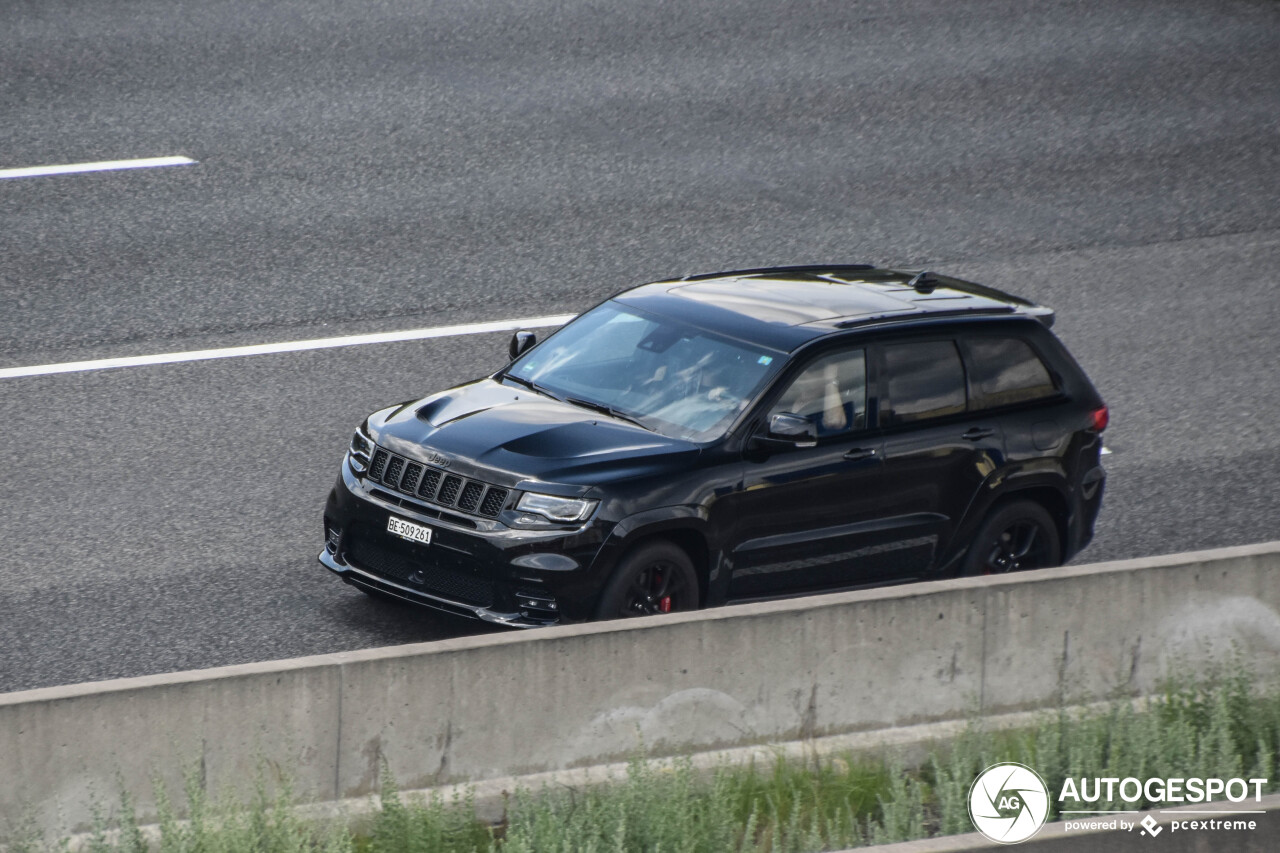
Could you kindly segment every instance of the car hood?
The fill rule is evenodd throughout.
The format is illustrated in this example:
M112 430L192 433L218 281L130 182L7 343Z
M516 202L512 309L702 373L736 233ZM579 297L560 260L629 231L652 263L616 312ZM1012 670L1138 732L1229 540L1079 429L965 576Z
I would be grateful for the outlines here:
M421 461L515 485L524 480L582 486L654 474L686 465L700 452L697 444L661 435L620 420L523 389L484 379L411 402L371 417L369 425L375 441L394 452Z

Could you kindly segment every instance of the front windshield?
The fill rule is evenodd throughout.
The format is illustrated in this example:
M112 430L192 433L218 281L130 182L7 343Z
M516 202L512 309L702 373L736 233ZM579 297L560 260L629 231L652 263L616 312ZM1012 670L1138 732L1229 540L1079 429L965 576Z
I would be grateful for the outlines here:
M554 396L606 407L661 433L702 442L722 434L785 360L782 353L732 340L674 320L607 302L575 320L513 364L506 374L531 383Z

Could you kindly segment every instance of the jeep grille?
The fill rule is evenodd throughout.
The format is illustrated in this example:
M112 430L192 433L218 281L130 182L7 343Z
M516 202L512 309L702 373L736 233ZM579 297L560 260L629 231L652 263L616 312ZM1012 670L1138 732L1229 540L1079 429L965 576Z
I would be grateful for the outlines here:
M367 477L400 493L443 507L453 508L468 514L491 518L496 518L506 504L510 490L454 474L449 474L437 468L399 456L381 447L376 447Z

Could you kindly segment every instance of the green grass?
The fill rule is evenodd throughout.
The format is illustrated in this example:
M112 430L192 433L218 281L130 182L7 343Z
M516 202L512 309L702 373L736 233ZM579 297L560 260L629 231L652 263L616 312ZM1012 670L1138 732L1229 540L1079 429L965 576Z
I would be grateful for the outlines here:
M179 822L163 788L157 788L161 813L158 849L164 853L535 853L678 852L801 853L972 831L967 812L968 789L981 769L999 761L1017 761L1038 770L1055 793L1067 776L1206 777L1271 777L1280 745L1280 691L1255 691L1250 675L1238 667L1203 680L1170 682L1161 694L1138 705L1122 699L1087 714L1047 713L1036 726L1018 731L989 732L977 720L959 737L931 752L921 766L907 768L893 755L845 755L790 763L780 759L766 766L723 766L710 773L697 773L689 760L632 760L624 777L592 787L519 790L509 799L504 819L496 827L478 821L470 798L416 800L403 795L384 771L381 808L358 836L342 824L309 822L299 816L287 787L270 792L261 778L248 796L211 803L193 775L181 794L188 820ZM139 852L147 848L127 794L120 801L113 834L102 815L87 848L94 853ZM50 849L36 836L19 837L13 853ZM1130 807L1120 803L1097 803L1095 809Z

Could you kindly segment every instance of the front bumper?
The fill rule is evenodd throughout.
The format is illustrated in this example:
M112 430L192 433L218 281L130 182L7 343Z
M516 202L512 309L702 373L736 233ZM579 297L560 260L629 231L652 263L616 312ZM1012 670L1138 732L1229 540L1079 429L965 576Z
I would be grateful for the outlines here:
M319 562L346 582L354 586L394 597L412 603L430 607L449 613L479 619L483 621L508 627L531 628L557 624L557 620L535 620L518 612L507 613L444 598L421 590L417 590L342 562L337 556L324 549L319 555Z
M329 496L324 512L326 548L319 556L319 563L353 586L439 610L509 627L537 627L589 619L603 581L595 561L610 526L595 520L578 529L526 530L512 528L492 519L462 519L455 513L442 513L425 503L390 494L376 483L367 485L343 462L342 474ZM432 528L433 536L430 546L408 542L386 532L389 515Z

